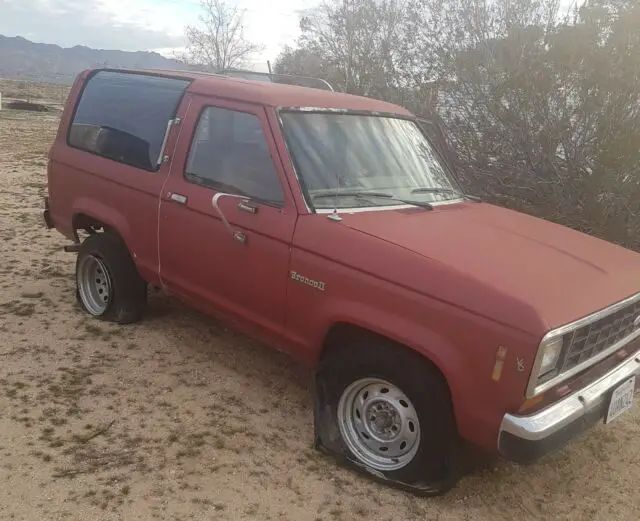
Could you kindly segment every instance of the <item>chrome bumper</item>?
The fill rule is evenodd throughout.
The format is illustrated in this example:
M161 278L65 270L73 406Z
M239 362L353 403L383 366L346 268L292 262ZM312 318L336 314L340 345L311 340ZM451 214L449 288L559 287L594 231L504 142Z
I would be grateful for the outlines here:
M529 416L505 415L502 422L498 439L498 451L507 459L522 462L530 462L553 450L559 448L586 428L604 418L607 412L609 399L614 388L632 376L637 374L636 392L640 383L640 349L636 353L599 379L584 388L538 412Z

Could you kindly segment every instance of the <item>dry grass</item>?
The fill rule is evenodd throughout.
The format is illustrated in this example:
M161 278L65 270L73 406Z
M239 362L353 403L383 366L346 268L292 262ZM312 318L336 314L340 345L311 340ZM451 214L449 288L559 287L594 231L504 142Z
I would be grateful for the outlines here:
M0 78L0 94L2 94L3 104L11 100L20 100L25 101L29 100L35 103L41 103L58 107L63 105L67 98L70 89L70 85L59 84L39 83L28 81L5 79Z
M0 116L0 450L0 519L110 519L264 519L297 521L330 520L443 520L631 520L640 517L640 494L636 491L640 473L640 407L610 427L600 426L558 454L526 469L502 462L464 478L458 488L444 498L421 500L383 487L342 469L312 449L312 413L306 374L286 358L228 330L219 324L159 295L152 295L147 319L137 326L121 327L95 322L78 310L73 299L73 255L62 252L63 239L55 232L46 230L41 219L42 196L45 189L45 155L58 123L54 115L1 111Z

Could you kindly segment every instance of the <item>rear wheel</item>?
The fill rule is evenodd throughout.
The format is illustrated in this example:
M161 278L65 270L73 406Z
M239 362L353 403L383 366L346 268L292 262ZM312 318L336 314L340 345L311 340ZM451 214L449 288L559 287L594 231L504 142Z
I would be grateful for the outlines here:
M410 484L438 480L447 472L457 441L457 432L447 384L438 370L429 362L416 353L376 337L354 341L342 348L335 348L323 365L327 396L345 453L360 464L383 475L388 479Z
M99 233L89 237L81 244L76 263L76 297L83 309L98 319L124 324L140 321L146 304L147 288L145 281L141 278L133 261L125 245L117 235L110 233Z

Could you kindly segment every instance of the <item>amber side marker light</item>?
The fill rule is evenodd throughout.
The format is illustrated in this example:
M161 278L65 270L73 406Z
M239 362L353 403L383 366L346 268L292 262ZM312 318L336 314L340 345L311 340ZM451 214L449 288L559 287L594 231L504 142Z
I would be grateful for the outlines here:
M525 412L544 400L544 395L540 395L533 398L526 400L519 409L518 412L521 413Z
M499 381L501 378L503 368L505 359L507 354L507 348L503 346L499 346L496 353L496 359L491 378L495 381Z

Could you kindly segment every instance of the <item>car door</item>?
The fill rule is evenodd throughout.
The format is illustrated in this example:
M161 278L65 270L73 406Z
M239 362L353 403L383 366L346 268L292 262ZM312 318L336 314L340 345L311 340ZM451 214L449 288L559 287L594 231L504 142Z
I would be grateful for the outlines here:
M281 165L264 107L235 102L188 95L188 108L171 162L170 173L162 194L159 209L159 251L161 280L166 289L206 311L223 315L268 333L281 332L284 324L286 286L290 259L290 250L297 213Z

